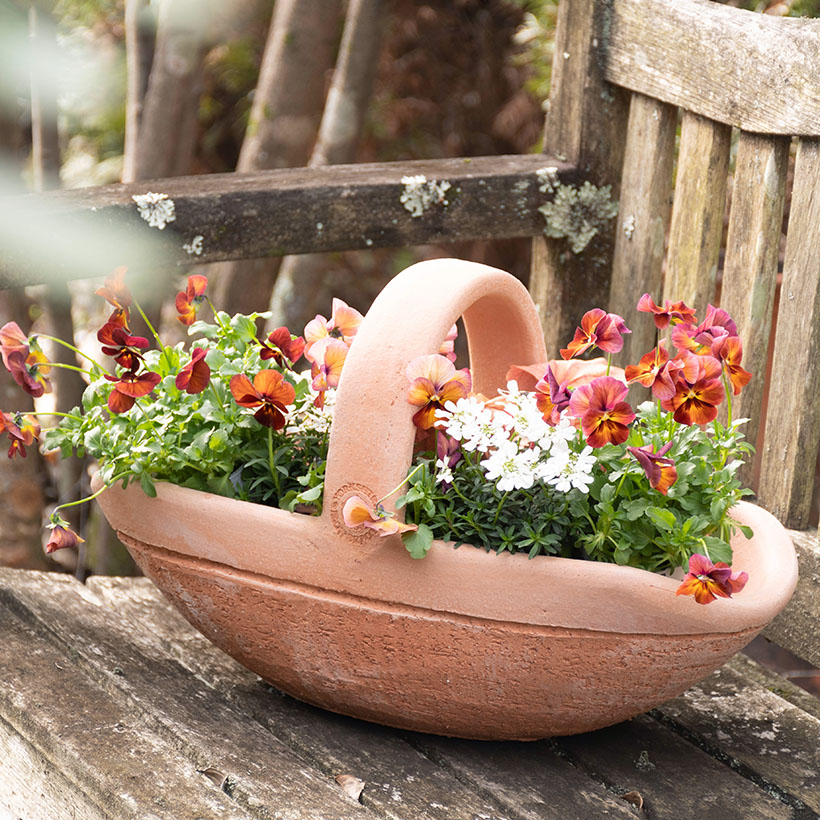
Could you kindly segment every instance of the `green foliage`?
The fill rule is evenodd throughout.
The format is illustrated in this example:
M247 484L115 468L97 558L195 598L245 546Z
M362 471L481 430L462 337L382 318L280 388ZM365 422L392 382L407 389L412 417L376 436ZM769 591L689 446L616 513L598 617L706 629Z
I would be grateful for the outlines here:
M182 343L171 349L147 351L144 364L162 378L154 393L142 398L127 413L111 414L106 403L114 386L97 367L83 397L82 417L78 408L56 428L46 433L45 446L59 449L64 457L86 454L100 462L100 476L106 484L139 482L146 493L153 496L156 480L230 497L306 512L320 511L329 424L327 416L315 408L308 380L286 370L283 375L294 386L296 397L285 428L279 432L262 426L248 409L238 406L230 391L230 378L243 372L251 378L271 363L261 361L254 321L260 314L229 316L221 313L218 325L197 321L189 331L200 336L193 347L206 347L211 379L206 391L193 395L177 388L174 377L192 358Z

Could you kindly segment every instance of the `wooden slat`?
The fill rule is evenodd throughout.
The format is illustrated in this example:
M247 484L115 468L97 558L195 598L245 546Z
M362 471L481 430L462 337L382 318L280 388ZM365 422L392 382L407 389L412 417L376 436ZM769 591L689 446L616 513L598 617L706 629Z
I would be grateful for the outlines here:
M820 813L820 719L784 699L778 691L788 683L741 655L702 682L692 687L680 697L663 705L658 711L681 729L705 741L728 757L731 766L736 769L742 768L759 784L796 808L805 808Z
M786 137L769 137L742 132L739 137L732 191L732 200L724 265L720 303L734 319L744 346L743 366L753 374L752 380L733 402L733 417L750 419L742 430L748 441L755 444L760 423L777 275L781 231L786 185L790 139ZM751 486L755 463L750 459L743 467L740 475L744 485Z
M218 815L214 809L190 809L191 817L260 817L259 806L275 807L281 815L322 820L329 818L365 818L373 816L362 806L347 800L332 781L307 767L304 761L262 727L186 671L164 652L146 656L130 637L133 625L96 601L94 594L72 579L41 573L18 573L0 569L0 607L16 611L32 633L29 640L41 648L55 645L69 651L71 657L63 664L75 675L62 684L73 693L75 680L81 675L105 690L119 706L119 717L106 717L110 731L116 733L118 720L124 725L123 746L139 741L141 726L147 730L142 744L151 747L150 735L155 735L158 758L166 747L180 753L168 758L167 787L149 781L140 799L167 792L166 812L159 816L176 818L188 797L175 782L186 777L217 806L225 804L229 811ZM78 691L75 703L66 702L58 671L48 677L41 671L43 690L60 695L49 710L32 712L38 733L75 715L69 728L57 732L51 745L56 756L62 744L94 734L97 723L84 728L83 718L99 704L90 696L84 708ZM198 772L212 768L230 778L230 800ZM110 770L104 758L112 746L101 742L97 759L88 753L84 764L92 773L96 766ZM115 817L145 817L143 813L125 811ZM4 629L3 651L10 652ZM82 757L72 770L82 771ZM127 758L123 763L123 776L127 776ZM6 714L15 715L13 702ZM161 770L163 764L158 760L152 764ZM27 655L23 647L16 654Z
M719 255L722 233L730 147L731 128L684 111L682 117L679 155L669 241L664 298L683 301L700 312L705 311L707 303L714 300Z
M800 657L820 668L820 542L817 529L802 531L789 531L798 554L799 570L799 580L794 594L786 609L763 631L766 637Z
M656 301L661 297L666 232L671 214L677 108L639 94L632 94L621 188L621 196L616 231L612 278L608 309L625 317L633 333L624 338L624 348L617 363L635 362L655 345L656 329L651 317L635 315L636 304L643 293L648 291Z
M808 526L815 467L820 441L820 256L818 250L818 227L820 223L820 139L801 139L796 158L772 371L758 501L785 524L797 530Z
M787 135L818 135L820 131L820 27L820 20L778 18L728 7L708 0L615 0L611 20L611 37L607 54L606 77L609 81L735 127L754 132Z
M586 735L560 739L559 744L581 768L595 772L609 784L622 790L637 792L643 797L644 817L671 818L690 818L706 815L724 820L793 820L792 809L717 761L706 752L646 716L640 716L632 720Z
M0 199L1 289L62 278L81 278L107 274L120 263L138 268L170 266L297 253L407 246L427 243L540 235L545 223L537 208L551 197L540 190L536 171L546 166L554 167L562 182L578 182L569 164L540 154L285 169L247 174L224 174L176 178ZM429 181L448 182L447 205L432 203L420 216L413 216L400 200L405 188L401 178L420 175ZM148 192L165 193L174 203L176 218L161 231L142 221L132 196ZM198 236L201 240L201 254L184 250Z
M559 4L549 104L544 141L544 153L564 159L578 167L581 178L598 187L611 186L613 201L618 199L629 95L622 90L605 82L601 71L607 39L608 2L604 0L574 0ZM606 231L600 232L580 254L574 254L564 239L536 239L533 243L530 289L542 319L548 355L553 355L571 339L574 328L585 311L606 299L609 290L614 224L613 219Z

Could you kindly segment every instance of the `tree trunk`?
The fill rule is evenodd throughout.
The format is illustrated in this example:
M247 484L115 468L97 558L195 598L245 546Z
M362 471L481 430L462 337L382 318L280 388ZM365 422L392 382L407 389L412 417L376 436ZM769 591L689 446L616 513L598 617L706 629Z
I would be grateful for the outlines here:
M322 118L319 134L309 165L313 167L330 164L350 163L354 161L370 97L378 60L385 7L384 0L350 0L339 56ZM329 300L326 256L319 254L306 254L284 258L275 284L271 301L272 316L270 322L271 328L284 325L297 332L318 310L320 305Z
M277 0L274 11L249 121L236 170L245 172L303 165L307 162L321 117L325 94L325 74L332 67L335 54L340 0ZM217 305L231 313L267 309L280 260L273 258L222 263L212 273Z

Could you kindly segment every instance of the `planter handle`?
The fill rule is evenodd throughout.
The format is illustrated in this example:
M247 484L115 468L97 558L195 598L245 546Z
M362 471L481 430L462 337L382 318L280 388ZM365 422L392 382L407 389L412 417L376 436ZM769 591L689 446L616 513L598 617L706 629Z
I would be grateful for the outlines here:
M394 278L375 300L360 327L348 355L337 392L326 473L324 516L329 516L337 533L352 542L372 541L369 530L361 532L344 527L340 510L349 496L357 494L373 503L395 488L406 477L412 458L415 429L411 419L416 409L406 400L409 384L405 373L408 363L418 356L436 353L454 322L463 315L469 348L474 391L490 396L505 385L509 365L546 361L543 335L537 312L525 287L511 274L477 263L454 259L435 259L415 264ZM383 502L391 510L399 492Z

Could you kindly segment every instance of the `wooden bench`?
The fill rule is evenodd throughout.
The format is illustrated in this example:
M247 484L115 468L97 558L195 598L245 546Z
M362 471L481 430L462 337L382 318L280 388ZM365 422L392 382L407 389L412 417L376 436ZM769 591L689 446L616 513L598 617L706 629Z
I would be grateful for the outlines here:
M745 343L745 367L763 373L772 333L776 332L766 420L761 376L742 397L740 413L751 418L751 436L763 425L758 500L794 530L802 577L792 603L765 633L798 655L820 666L820 551L816 529L809 529L810 495L820 436L820 256L816 243L820 218L820 22L768 18L700 0L566 0L561 6L544 156L490 157L162 180L26 199L42 222L70 226L75 242L89 226L140 238L159 234L139 219L132 195L163 191L175 202L176 220L163 231L162 259L191 263L185 245L202 235L200 262L278 254L522 236L535 236L530 290L543 312L549 350L563 343L583 310L598 304L629 314L642 291L686 300L703 311L722 271L721 303L734 315ZM528 744L465 742L399 732L325 713L279 694L212 647L183 621L145 580L92 578L84 585L63 576L0 570L0 609L4 678L0 693L0 818L396 817L415 818L689 817L707 811L728 818L807 818L820 816L820 701L740 656L710 678L646 716L588 735ZM413 216L407 206L408 176L451 183L451 196ZM797 137L778 319L772 325L782 215L793 137ZM21 255L5 255L0 287L42 282L46 269ZM141 251L101 247L96 275L140 258ZM733 166L728 240L721 239L727 180ZM344 793L345 775L365 782L358 801ZM628 352L639 354L653 345L636 330ZM617 219L607 198L606 185L619 203Z

